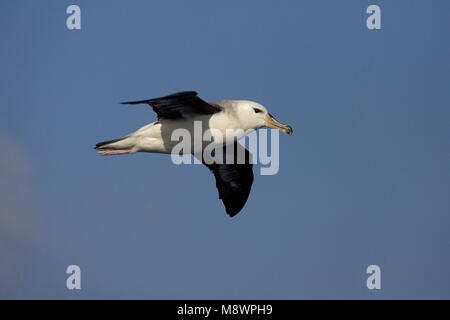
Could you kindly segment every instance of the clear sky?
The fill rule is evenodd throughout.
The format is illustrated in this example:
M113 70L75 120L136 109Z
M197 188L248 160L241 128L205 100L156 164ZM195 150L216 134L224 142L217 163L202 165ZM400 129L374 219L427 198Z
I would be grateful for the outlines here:
M258 298L291 299L314 298L450 298L450 169L450 64L449 1L352 1L348 0L272 1L0 1L0 298ZM273 176L256 176L249 200L240 215L229 219L219 199L212 174L201 165L174 166L167 155L142 154L100 158L92 148L99 141L119 137L155 120L155 114L148 106L124 107L120 101L155 97L182 90L197 90L205 100L244 99L259 101L275 116L295 128L292 136L280 134L280 172ZM67 291L65 268L74 263L82 269L82 290ZM71 3L81 6L81 30L66 29L66 9ZM381 266L381 290L366 289L366 267L373 264ZM380 5L382 30L367 30L366 9L371 4Z

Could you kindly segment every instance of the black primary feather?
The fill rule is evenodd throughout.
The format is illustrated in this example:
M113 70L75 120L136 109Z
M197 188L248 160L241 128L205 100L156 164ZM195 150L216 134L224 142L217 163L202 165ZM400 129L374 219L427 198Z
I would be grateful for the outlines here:
M238 214L244 206L249 196L254 178L252 168L252 162L251 153L236 141L233 145L228 145L234 147L233 163L225 163L227 155L226 150L226 146L223 146L223 164L216 163L208 164L202 159L204 164L211 170L215 177L216 181L216 186L219 193L219 197L223 202L225 206L227 214L232 217ZM238 162L238 157L240 154L244 154L246 158ZM228 158L230 155L228 152Z

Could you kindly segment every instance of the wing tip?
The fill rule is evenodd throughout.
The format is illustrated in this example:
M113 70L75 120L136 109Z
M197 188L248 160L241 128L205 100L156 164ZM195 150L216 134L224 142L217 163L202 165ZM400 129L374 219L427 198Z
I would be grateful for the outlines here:
M235 217L240 211L240 210L238 211L227 211L227 215L231 218Z
M141 100L120 102L120 104L127 104L131 105L138 104L142 104L146 103L149 104L154 101L156 102L160 100L164 100L177 98L186 97L194 97L199 95L196 91L181 91L179 92L173 93L165 96L156 98Z
M244 200L246 201L242 201L242 200L237 202L231 203L228 200L226 204L223 200L225 199L221 199L225 206L226 212L228 216L229 214L230 218L232 218L239 214L241 212L245 205L248 199L248 197Z
M120 102L120 104L127 105L131 105L140 104L149 103L150 100L140 100L138 101L132 101Z

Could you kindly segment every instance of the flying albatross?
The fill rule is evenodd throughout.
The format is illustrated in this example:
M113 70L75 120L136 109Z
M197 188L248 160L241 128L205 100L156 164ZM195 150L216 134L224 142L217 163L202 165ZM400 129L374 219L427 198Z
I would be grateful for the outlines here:
M230 154L228 146L232 144L232 162L228 160L208 162L203 160L201 153L205 147L205 142L199 145L194 142L193 147L186 152L194 155L201 160L214 174L219 195L225 206L227 214L232 217L239 213L247 201L253 181L251 153L236 141L246 134L261 127L268 127L276 129L291 135L293 130L290 126L279 122L260 104L252 101L244 100L222 100L211 102L207 102L198 97L197 91L185 91L158 98L144 100L124 102L121 104L149 104L157 114L157 121L149 124L122 138L97 143L95 147L100 155L132 154L138 152L166 153L170 155L175 145L179 143L177 140L173 141L172 134L176 129L183 129L195 136L196 131L194 123L200 121L206 129L210 129L211 137L222 150L222 154L225 159ZM227 136L231 130L240 130L241 134L233 137L230 144ZM245 154L245 158L242 162L236 158L238 154ZM239 153L239 149L244 153Z

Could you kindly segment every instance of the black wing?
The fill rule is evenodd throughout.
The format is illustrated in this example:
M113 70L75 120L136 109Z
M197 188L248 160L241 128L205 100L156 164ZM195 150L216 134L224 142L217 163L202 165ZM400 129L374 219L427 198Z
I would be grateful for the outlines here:
M122 104L149 104L157 114L158 120L162 118L167 119L173 119L188 118L198 114L213 114L222 111L220 107L206 102L198 97L197 92L191 91L185 91L176 93L163 97L145 100L122 102Z
M227 214L232 217L239 213L245 204L249 196L252 184L254 179L252 167L251 153L236 141L233 145L229 145L229 147L233 147L234 152L231 154L225 150L230 148L223 147L223 164L217 163L207 164L203 159L203 163L211 170L215 177L216 181L216 186L219 193L219 197L223 202L225 206ZM243 155L246 159L241 159ZM232 164L229 160L233 160Z

